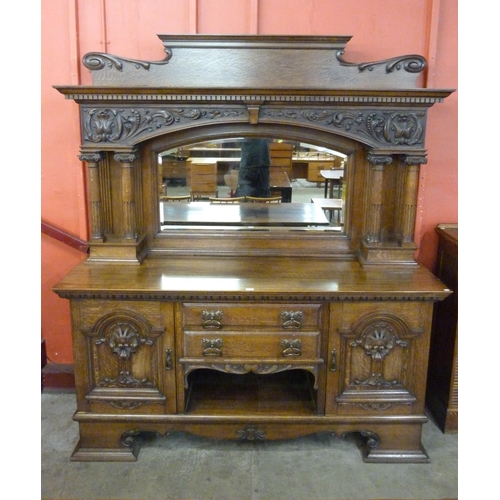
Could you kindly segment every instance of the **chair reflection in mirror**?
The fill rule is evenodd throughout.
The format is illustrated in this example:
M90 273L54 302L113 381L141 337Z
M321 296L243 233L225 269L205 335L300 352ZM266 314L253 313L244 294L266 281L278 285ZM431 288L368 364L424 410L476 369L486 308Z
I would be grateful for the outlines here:
M212 197L207 198L209 199L210 203L215 204L233 204L240 203L245 201L245 197L228 197L222 198Z
M275 197L268 197L266 198L246 196L246 200L247 202L256 203L281 203L282 199L282 197L281 196Z
M170 196L166 195L160 197L160 201L165 202L187 202L191 201L191 195L186 195Z
M203 199L201 198L218 197L217 178L217 162L212 162L210 163L192 163L190 169L191 191L191 197L193 201Z

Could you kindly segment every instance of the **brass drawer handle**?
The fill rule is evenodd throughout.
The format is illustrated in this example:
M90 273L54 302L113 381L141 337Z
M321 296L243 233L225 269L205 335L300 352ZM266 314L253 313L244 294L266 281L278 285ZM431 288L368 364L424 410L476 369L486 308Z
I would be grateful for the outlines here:
M222 329L222 324L223 312L219 310L203 310L201 314L202 314L202 327L205 329Z
M283 339L279 342L282 349L282 357L297 357L303 355L301 350L302 346L302 339Z
M282 311L281 314L282 324L282 328L287 329L300 329L302 326L303 315L302 311Z
M202 341L202 356L222 356L222 352L223 340L220 338L213 339L203 338Z

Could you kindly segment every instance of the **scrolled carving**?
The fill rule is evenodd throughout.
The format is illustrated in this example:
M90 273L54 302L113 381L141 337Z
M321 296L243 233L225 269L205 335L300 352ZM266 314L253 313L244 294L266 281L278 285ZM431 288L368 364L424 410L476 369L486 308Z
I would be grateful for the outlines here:
M133 401L123 400L119 401L109 400L103 400L103 402L109 405L114 408L121 410L125 410L136 409L149 403L148 401Z
M241 110L229 109L219 110L213 109L203 110L199 108L189 108L182 109L132 108L121 109L107 108L88 108L82 107L82 134L84 141L94 143L124 143L140 136L149 134L164 127L168 127L181 122L182 119L190 121L205 120L210 121L216 119L242 116L245 112Z
M152 387L153 383L144 378L140 380L136 378L132 375L130 371L126 370L121 370L117 378L113 379L107 376L103 380L100 384L100 386L105 387L133 387L131 388L140 387Z
M369 387L378 387L376 388L385 387L393 387L391 388L401 387L401 384L396 380L389 381L384 378L381 373L374 373L367 378L363 380L359 380L355 379L354 384L358 386Z
M423 121L425 117L425 113L402 111L386 111L372 110L362 111L316 110L302 110L300 116L311 122L322 122L326 125L341 129L348 133L347 135L357 138L367 137L373 139L379 143L394 146L412 146L423 143L424 129ZM289 113L286 118L292 118L296 116ZM276 111L270 111L266 114L272 113L276 114Z
M413 54L395 57L394 58L378 61L362 63L349 63L343 59L344 50L340 50L336 52L336 57L342 67L343 66L357 67L360 72L367 70L372 71L378 66L385 66L386 73L391 73L395 71L403 70L412 73L418 73L423 71L427 65L426 59L422 56Z
M388 403L378 403L373 402L369 403L354 403L354 406L357 406L363 409L371 411L384 411L388 410L394 406L402 405L404 404L408 405L412 403L409 402L393 403L386 402Z
M301 113L303 117L312 122L323 122L327 125L332 125L338 128L341 128L348 131L356 125L362 125L365 121L363 113L343 112L331 111L306 110Z
M172 52L171 49L165 48L166 55L164 59L159 61L144 61L114 56L106 53L96 52L89 52L83 56L82 61L85 67L90 70L93 71L102 69L106 67L113 68L119 71L123 70L124 63L131 63L138 69L150 70L149 69L151 65L163 65L168 63L172 56Z
M236 432L240 439L243 440L253 441L258 440L265 440L266 436L264 431L259 429L254 425L246 425L245 428Z
M380 442L380 438L379 435L374 432L366 430L361 430L360 432L361 436L362 436L368 439L367 440L366 444L368 447L373 449L379 446Z
M393 72L395 70L399 70L403 68L406 71L410 73L418 73L423 71L426 67L427 63L424 57L419 55L405 55L407 56L397 57L393 58L387 61L386 72L389 73Z
M263 363L247 364L233 364L227 363L222 365L214 364L210 365L210 368L221 372L241 375L252 372L259 375L263 375L276 373L289 370L294 368L294 365L268 364Z
M120 441L123 446L129 447L133 447L137 437L141 434L141 430L137 429L133 429L131 430L126 432L122 434L121 439Z

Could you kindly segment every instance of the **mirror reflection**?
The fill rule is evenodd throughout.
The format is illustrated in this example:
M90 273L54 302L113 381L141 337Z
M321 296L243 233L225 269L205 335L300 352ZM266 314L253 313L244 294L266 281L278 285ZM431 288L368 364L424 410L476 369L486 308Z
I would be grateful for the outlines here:
M345 188L344 180L347 163L346 155L334 150L310 144L280 139L254 139L242 137L207 141L175 148L158 154L160 209L160 220L162 229L179 228L183 226L242 228L298 227L343 232Z

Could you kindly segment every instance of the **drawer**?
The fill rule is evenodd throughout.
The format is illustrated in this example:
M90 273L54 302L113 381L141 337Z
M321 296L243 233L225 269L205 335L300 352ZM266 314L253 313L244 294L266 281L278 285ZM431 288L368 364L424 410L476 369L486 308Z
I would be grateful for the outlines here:
M180 176L186 176L186 169L184 168L172 168L165 171L166 175L175 176L173 175Z
M233 329L240 327L257 327L261 329L279 329L283 331L290 331L320 329L322 304L261 304L205 303L183 303L182 308L182 320L185 329L222 330Z
M233 359L279 359L288 360L315 359L319 358L320 348L320 335L318 331L310 332L275 332L271 333L255 332L214 332L186 331L184 335L184 357L189 358L199 358L208 360L216 358Z
M333 166L333 162L315 162L313 163L309 163L308 166L307 180L311 182L324 182L325 179L320 175L320 170L330 170Z
M162 165L162 171L164 174L175 171L184 172L186 171L186 163L184 162L164 162Z
M311 170L315 170L319 172L319 170L325 170L332 169L334 165L333 162L329 161L325 161L323 162L319 161L317 162L309 163L309 167Z
M271 161L271 165L277 167L286 167L291 165L291 159L289 158L273 158Z

